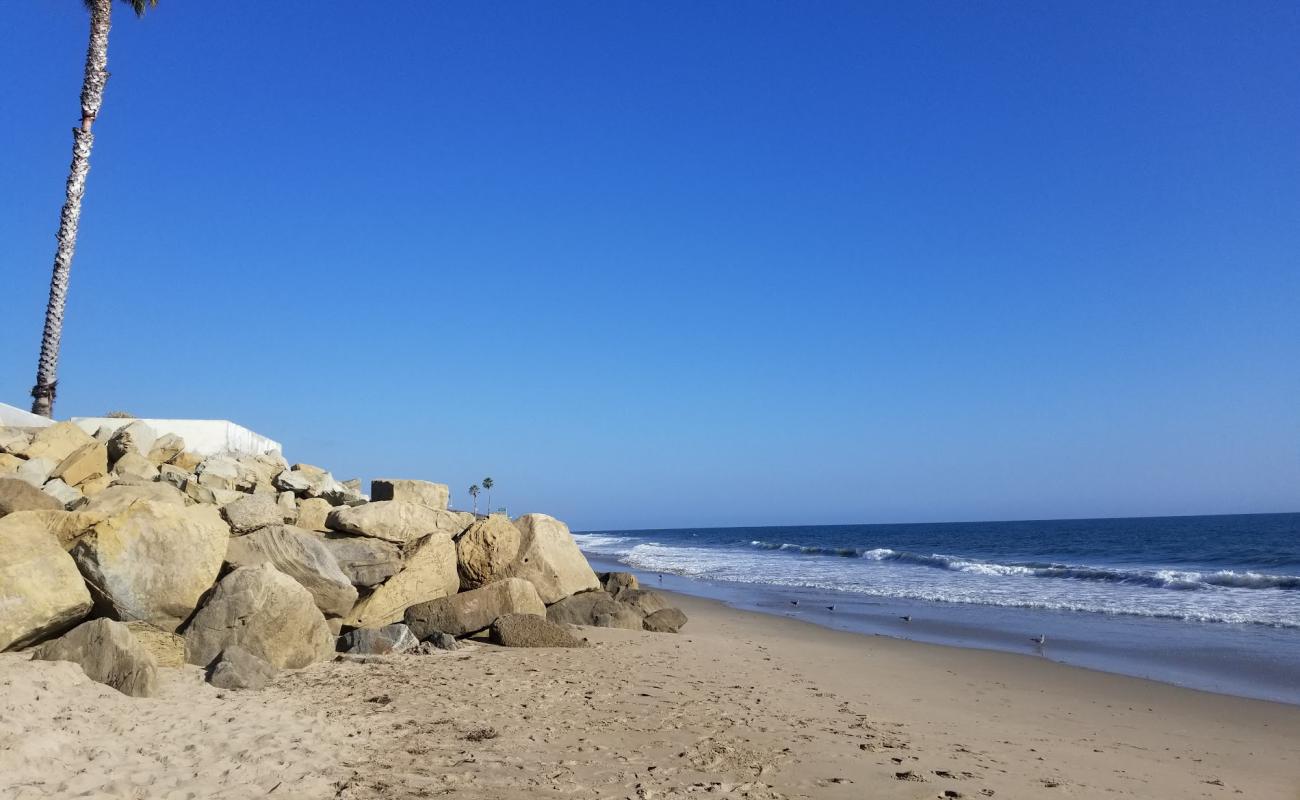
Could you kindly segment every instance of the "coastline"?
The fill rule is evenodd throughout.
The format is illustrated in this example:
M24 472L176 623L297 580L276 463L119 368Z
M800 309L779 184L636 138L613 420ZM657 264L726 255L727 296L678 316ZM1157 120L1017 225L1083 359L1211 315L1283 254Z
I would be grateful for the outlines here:
M776 800L787 798L1082 797L1174 798L1243 796L1261 800L1295 800L1300 789L1300 707L1203 692L1006 653L863 636L675 593L691 621L678 635L599 628L578 629L589 645L578 649L503 648L477 642L461 651L326 662L280 675L262 692L223 692L203 683L195 667L167 670L165 692L157 699L132 699L87 680L73 664L29 664L21 652L0 655L0 794L22 799L58 797L94 789L108 796L244 797L274 791L276 796L368 800L442 795L485 798L530 796L668 798L707 796Z

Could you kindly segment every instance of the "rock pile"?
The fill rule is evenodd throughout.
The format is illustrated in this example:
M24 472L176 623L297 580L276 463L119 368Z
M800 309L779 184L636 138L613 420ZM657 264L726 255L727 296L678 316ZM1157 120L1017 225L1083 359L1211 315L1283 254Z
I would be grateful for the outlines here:
M68 421L37 429L0 428L0 651L33 648L34 658L78 662L89 676L134 697L154 693L157 671L187 663L204 668L212 684L227 689L259 689L281 669L300 668L343 652L355 655L414 654L457 648L456 638L475 636L504 646L563 647L583 645L565 626L581 625L676 633L686 618L657 593L640 589L630 573L594 573L563 522L543 514L481 516L449 509L446 485L409 479L375 479L368 499L355 481L337 481L328 471L308 464L289 464L278 453L203 456L187 450L181 437L158 434L141 421L91 435Z

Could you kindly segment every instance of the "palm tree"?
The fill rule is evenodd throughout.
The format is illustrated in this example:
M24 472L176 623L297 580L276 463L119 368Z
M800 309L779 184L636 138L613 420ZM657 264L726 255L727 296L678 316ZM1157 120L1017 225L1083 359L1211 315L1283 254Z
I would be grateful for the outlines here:
M471 486L468 490L473 499L473 511L477 516L477 498L481 488L476 484Z
M63 319L70 276L93 140L92 128L102 105L104 91L109 75L107 68L107 49L111 20L112 0L84 0L91 17L88 49L80 101L82 114L80 127L73 129L73 154L57 238L57 245L35 385L32 390L32 412L47 417L52 416L57 384L57 372ZM137 16L143 16L147 8L157 6L157 0L123 0L131 5Z
M483 479L482 484L483 489L487 491L488 495L487 504L487 511L490 516L492 512L491 493L494 483L491 477L487 477Z

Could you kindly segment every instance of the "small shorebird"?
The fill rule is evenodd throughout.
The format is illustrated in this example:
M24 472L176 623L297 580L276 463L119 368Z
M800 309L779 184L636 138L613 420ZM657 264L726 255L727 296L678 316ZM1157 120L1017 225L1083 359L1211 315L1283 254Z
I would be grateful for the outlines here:
M911 623L912 617L909 615L900 616L901 620L907 623Z
M1038 636L1031 638L1032 642L1041 647L1045 644L1046 640L1045 634L1039 634Z
M797 606L799 605L799 601L797 600L791 600L790 603L793 606Z
M825 608L829 611L834 612L837 606L833 605L829 605Z

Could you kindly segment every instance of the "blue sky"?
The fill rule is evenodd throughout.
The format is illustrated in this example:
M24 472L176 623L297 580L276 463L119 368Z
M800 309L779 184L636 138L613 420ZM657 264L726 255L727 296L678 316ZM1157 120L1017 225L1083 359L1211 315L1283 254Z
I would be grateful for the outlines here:
M1275 511L1300 509L1300 9L1286 3L482 3L162 3L142 21L118 6L65 333L58 415L125 409L142 416L231 418L283 441L289 458L327 465L342 477L422 477L450 482L456 495L488 473L510 511L546 510L581 528L868 522ZM14 4L0 24L0 268L5 302L0 401L28 403L83 64L87 18L77 1Z

